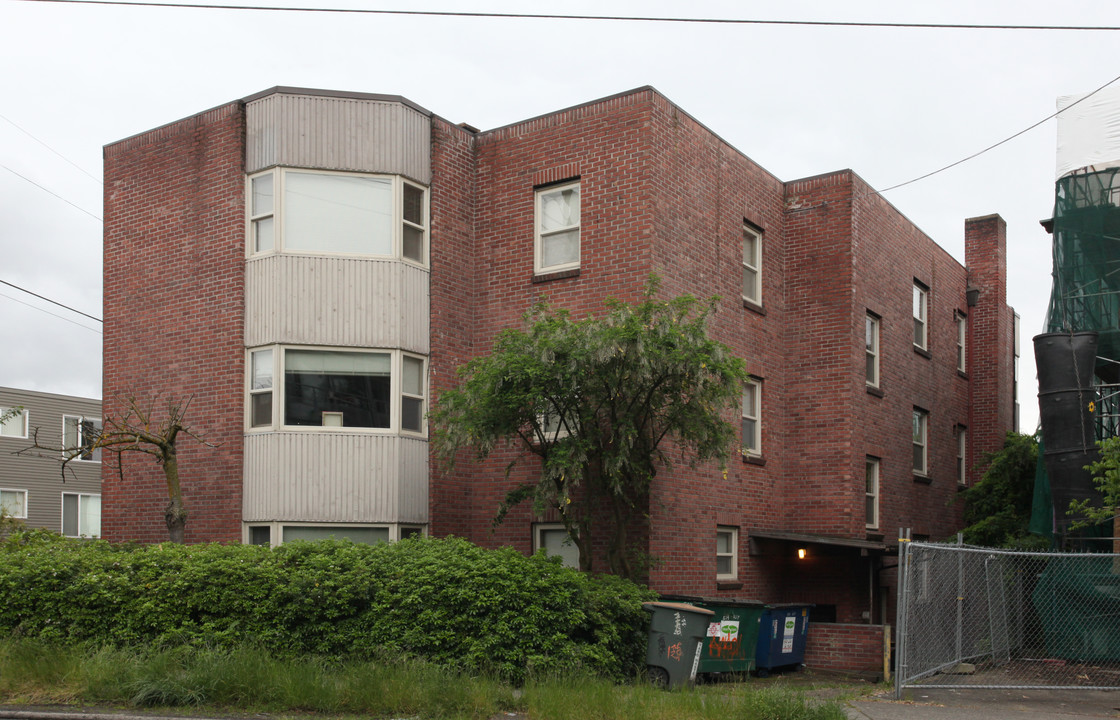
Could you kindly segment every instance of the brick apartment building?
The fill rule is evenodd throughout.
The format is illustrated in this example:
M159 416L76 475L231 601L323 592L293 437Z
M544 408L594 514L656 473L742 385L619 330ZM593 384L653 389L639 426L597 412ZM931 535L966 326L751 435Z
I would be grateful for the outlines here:
M648 86L486 132L449 122L400 97L277 87L105 147L105 412L112 414L117 393L192 395L191 425L220 448L181 445L189 541L268 542L340 534L373 542L419 533L461 535L481 544L562 551L556 527L523 506L495 530L490 519L508 487L503 456L443 473L431 462L423 410L464 364L541 297L578 312L600 310L605 295L637 300L651 272L663 277L662 293L723 297L710 332L744 359L755 380L744 393L742 455L724 477L715 467L675 466L655 478L647 526L638 532L653 559L649 584L665 593L816 603L815 618L845 623L881 624L892 616L890 552L900 526L932 538L950 537L960 526L959 488L977 480L976 463L1014 427L1015 317L1005 300L1005 224L997 215L965 221L966 266L962 266L850 170L787 182L776 178ZM162 475L147 463L129 457L122 482L113 468L103 471L103 535L111 539L164 540Z

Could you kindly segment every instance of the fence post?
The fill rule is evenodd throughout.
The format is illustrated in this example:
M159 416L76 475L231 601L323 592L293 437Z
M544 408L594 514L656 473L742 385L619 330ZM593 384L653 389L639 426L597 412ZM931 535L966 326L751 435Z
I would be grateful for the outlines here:
M897 634L895 642L896 653L895 684L895 700L902 700L902 683L905 676L906 657L908 577L909 573L908 562L910 535L910 529L899 529L898 594L896 605L896 618Z
M956 643L955 647L956 655L956 662L963 662L962 635L963 613L963 553L957 552L957 559L956 618ZM957 537L957 548L963 547L963 533L958 532Z

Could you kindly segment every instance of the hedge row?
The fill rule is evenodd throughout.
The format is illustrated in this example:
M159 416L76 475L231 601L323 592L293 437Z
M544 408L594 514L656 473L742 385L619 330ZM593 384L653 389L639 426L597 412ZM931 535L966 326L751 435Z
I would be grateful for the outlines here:
M457 669L492 672L517 681L531 673L583 671L610 677L631 677L644 663L646 617L640 605L653 594L640 586L610 576L589 577L542 556L527 557L511 549L484 550L462 539L413 539L371 546L339 542L293 543L274 548L238 545L117 545L69 540L39 531L18 534L0 544L0 631L61 642L90 642L121 646L143 645L229 647L251 644L276 654L315 654L363 658L417 656Z

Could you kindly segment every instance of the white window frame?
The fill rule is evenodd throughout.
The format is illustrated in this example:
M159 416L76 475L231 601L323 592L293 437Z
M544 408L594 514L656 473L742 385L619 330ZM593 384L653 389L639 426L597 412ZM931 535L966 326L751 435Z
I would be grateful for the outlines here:
M867 312L865 322L865 379L867 387L878 388L880 384L880 336L881 322L879 317L873 313Z
M762 255L763 235L762 231L744 222L742 230L742 258L741 262L743 275L742 280L743 287L747 284L747 277L752 277L754 288L754 294L749 294L742 288L742 300L762 306ZM748 253L748 239L752 240L753 251Z
M716 564L716 580L737 580L738 561L739 531L738 527L717 525L716 530L715 556ZM727 573L719 573L719 562L720 558L728 558L731 571ZM728 537L729 552L720 552L720 539L722 535Z
M549 532L562 532L567 536L567 531L562 523L533 523L532 528L533 552L535 553L543 549L547 551L543 537L544 533ZM580 551L574 540L568 536L568 541L575 554L574 559L566 556L561 555L564 566L579 569L580 565Z
M263 528L269 531L269 547L276 547L282 544L283 531L285 527L312 527L350 529L354 528L365 529L388 529L388 542L395 542L405 537L406 532L411 530L418 531L420 535L427 536L427 526L421 523L353 523L329 522L264 521L243 522L242 537L242 544L250 544L251 535L253 528Z
M427 421L428 369L427 359L419 355L402 352L400 361L401 367L400 380L397 386L400 388L398 404L398 426L402 435L426 436L427 430ZM406 359L416 360L420 362L420 394L406 392L404 385L404 364ZM404 399L416 400L420 401L420 426L418 430L403 428Z
M929 477L929 445L928 441L929 421L929 415L928 411L915 407L912 414L912 446L913 450L921 449L921 467L919 468L917 463L912 462L914 475Z
M928 352L929 344L929 288L915 279L913 286L913 321L914 329L913 343L915 347Z
M534 194L534 274L538 275L580 268L582 254L582 192L580 180L555 184L535 189ZM542 203L544 197L572 189L576 189L580 204L580 217L576 223L544 232L541 227L543 218ZM575 260L546 266L543 260L543 249L544 239L550 236L575 230L577 234Z
M8 420L0 424L0 437L4 438L21 439L27 439L29 436L29 411L25 408L18 413L7 419ZM18 406L0 406L0 416L1 416ZM17 428L18 435L8 429L18 423L17 418L22 419L21 428Z
M744 385L742 400L741 451L744 456L757 457L762 456L761 431L762 383L757 379L749 379ZM747 435L746 424L748 420L753 422L753 432L748 439Z
M99 538L101 535L101 510L100 505L101 497L101 493L63 492L61 496L60 519L60 528L64 533L66 525L66 503L65 498L70 495L78 498L78 515L77 519L78 527L78 531L77 535L68 535L68 537L91 538ZM97 498L98 502L98 527L96 533L83 532L88 529L81 526L82 512L82 503L91 498Z
M103 429L102 418L89 418L84 416L64 414L62 436L64 449L68 454L76 449L87 447L85 438L83 436L83 425L88 422L96 423L98 432ZM84 458L79 454L73 457L71 461L80 462L100 463L102 456L102 448L95 448L90 452L91 458ZM74 421L76 426L77 444L71 445L68 438L68 421Z
M350 529L373 530L387 530L387 535L384 542L392 542L394 538L394 525L389 523L354 523L285 521L283 522L271 523L272 529L270 533L270 537L273 547L284 544L284 530L290 528L308 528L346 530ZM251 523L251 525L260 526L266 523ZM370 545L382 543L379 541Z
M957 357L957 370L963 373L967 371L967 357L966 353L967 331L967 316L957 311L955 314Z
M963 487L967 485L967 428L963 425L957 425L955 429L956 431L956 466L957 482L959 486Z
M430 194L427 187L407 180L398 175L317 170L305 168L274 167L268 170L246 176L246 209L245 214L246 256L252 258L275 254L287 254L334 257L361 257L392 258L422 267L428 267L430 252ZM373 178L391 180L393 211L388 221L392 235L392 246L389 254L335 252L324 250L289 250L285 248L284 195L287 175L291 172L312 175L325 175ZM266 175L273 175L273 203L270 211L253 214L252 206L253 196L253 180ZM422 191L422 220L420 224L404 219L404 191L405 185ZM422 259L418 261L404 256L403 237L405 226L421 231ZM256 250L256 229L259 223L272 218L273 234L272 248L264 250Z
M879 525L879 506L881 483L881 462L880 458L868 455L865 459L865 527L869 529L877 529Z
M427 437L428 391L428 359L421 355L388 348L365 348L277 344L247 348L245 369L244 429L250 433L275 432L339 432ZM390 356L390 388L389 427L334 426L330 425L284 425L284 416L286 385L284 380L286 350L295 350L317 352L352 352L362 354L381 354ZM421 413L422 430L418 432L402 428L401 419L403 388L403 359L406 355L422 362L421 375L423 390ZM253 378L252 364L254 353L272 350L272 389L253 390L252 386ZM252 423L253 395L266 392L272 392L272 412L271 423L254 427Z
M0 493L11 493L19 495L22 495L21 508L22 506L22 514L6 514L7 517L18 519L27 519L28 515L28 508L29 494L26 489L4 488L0 486Z
M277 369L278 365L277 356L279 350L275 345L250 350L247 357L246 368L248 375L247 382L248 402L246 420L249 429L272 429L276 424L277 402ZM254 424L254 401L256 396L268 395L270 400L268 423ZM254 368L259 356L261 367L269 369L268 383L267 387L254 388L255 379Z

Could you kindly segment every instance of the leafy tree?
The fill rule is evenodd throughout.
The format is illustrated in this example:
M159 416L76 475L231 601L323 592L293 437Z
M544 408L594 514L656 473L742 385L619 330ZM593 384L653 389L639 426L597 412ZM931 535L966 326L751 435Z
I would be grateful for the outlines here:
M1117 510L1120 506L1120 437L1114 436L1097 442L1101 458L1087 467L1093 478L1094 484L1100 493L1100 498L1089 498L1071 503L1068 513L1073 516L1083 516L1083 519L1074 522L1071 527L1076 529L1112 521L1117 515Z
M965 542L977 545L1011 547L1036 546L1041 541L1039 536L1032 536L1029 529L1033 498L1034 477L1038 458L1038 441L1035 436L1008 432L1002 450L985 455L987 466L981 480L963 493L965 527L963 533Z
M117 454L117 467L123 479L122 454L128 452L142 453L153 456L163 470L169 499L164 513L170 541L183 543L188 514L183 498L178 466L177 443L181 435L185 435L208 447L216 447L189 428L184 422L192 397L183 401L169 400L162 416L155 409L156 398L151 398L145 405L132 396L121 397L124 407L119 417L105 416L102 430L93 437L85 436L77 447L53 447L42 444L36 427L31 449L61 454L63 479L70 461L82 458L99 449Z
M608 562L611 572L631 579L638 574L628 532L634 521L645 516L650 484L659 468L679 458L693 464L710 459L724 465L736 439L736 428L723 416L740 401L742 384L747 378L744 363L720 343L707 337L706 323L719 298L702 301L688 295L669 300L655 299L659 283L653 278L638 305L608 299L605 316L578 318L541 302L525 315L525 328L504 330L495 340L491 354L474 359L460 369L461 385L442 393L431 414L436 451L449 467L460 448L470 448L483 460L500 447L511 446L517 450L505 473L527 457L539 459L539 478L510 490L494 521L498 522L519 502L532 499L537 513L554 508L579 551L582 570L592 570L592 531L598 510L606 528Z

